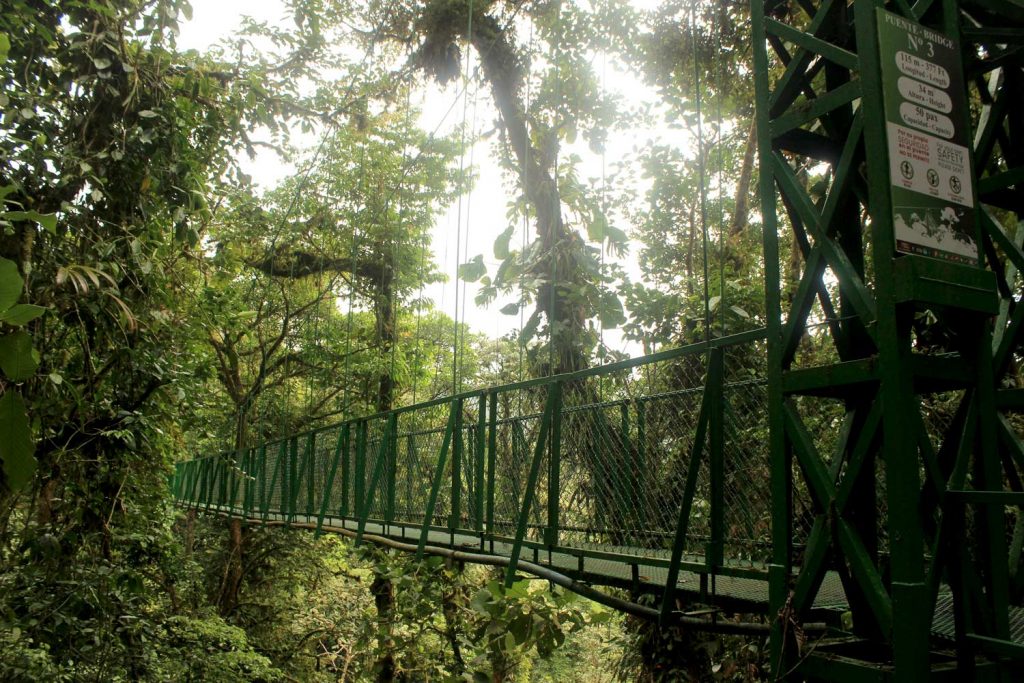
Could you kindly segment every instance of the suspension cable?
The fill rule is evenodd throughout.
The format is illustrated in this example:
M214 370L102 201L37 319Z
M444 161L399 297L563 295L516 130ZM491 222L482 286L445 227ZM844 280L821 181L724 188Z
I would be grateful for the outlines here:
M713 23L713 33L717 36L716 67L717 84L716 91L716 118L717 132L716 136L717 156L717 190L718 212L719 250L719 312L719 335L724 337L727 332L725 324L726 302L727 294L726 290L725 269L726 230L725 228L723 183L724 163L722 137L722 102L724 98L725 76L725 61L722 57L722 32L725 26L719 26L717 31ZM714 23L719 19L717 12L713 17Z
M459 193L456 228L455 269L455 277L453 285L454 295L453 342L452 395L459 392L459 283L460 278L458 268L461 254L462 234L462 214L463 194ZM462 122L460 136L460 179L463 175L465 167L465 152L466 122L468 107L469 75L469 65L472 51L467 48L463 73L462 99L463 103ZM470 0L467 19L467 36L470 43L472 38L473 0Z
M696 31L696 3L692 3L690 10L690 37L691 41L695 92L695 104L697 119L697 154L699 185L700 219L702 234L703 270L704 300L704 323L705 341L710 341L710 327L711 321L709 287L708 252L707 209L706 184L704 158L704 143L702 113L702 97Z
M555 228L561 223L561 203L559 192L560 137L556 127L552 192L555 204L548 235L550 254L548 326L549 338L549 345L548 376L556 374L555 359L556 355L555 346L555 313L557 278L557 246ZM555 54L556 76L561 67L559 60L559 55L562 49L563 38L562 13L562 0L558 0L556 4L558 33ZM556 78L556 102L561 102L561 78ZM556 119L554 123L560 128L559 112L556 108Z

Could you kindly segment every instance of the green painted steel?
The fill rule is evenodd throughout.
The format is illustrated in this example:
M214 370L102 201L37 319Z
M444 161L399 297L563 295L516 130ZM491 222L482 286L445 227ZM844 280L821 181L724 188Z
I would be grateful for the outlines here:
M438 456L432 484L430 489L430 493L423 517L421 531L418 543L418 554L421 558L427 541L430 528L432 526L438 497L444 482L445 467L451 442L458 423L458 417L462 409L462 399L456 398L451 404L447 423Z
M1024 408L999 388L1016 382L1010 358L1020 352L1024 322L1021 301L1024 230L1008 231L1024 207L1019 185L1024 169L1024 71L1018 48L1024 40L1024 9L1014 2L987 0L751 0L766 293L773 527L770 613L783 615L772 634L772 660L779 673L834 679L925 680L949 667L929 633L940 593L951 591L956 627L956 679L972 680L984 657L999 651L996 677L1009 676L1008 659L1020 664L1019 643L1011 647L1008 606L1024 598L1024 584L1010 582L1024 546L1024 508L1018 507L1023 472L1017 418L999 414ZM806 658L787 646L784 630L808 618L831 572L840 575L859 644L823 642ZM794 282L783 282L780 257L781 234L789 233L801 264ZM913 179L921 163L958 181L925 189ZM832 342L830 353L802 354L808 334ZM918 114L951 123L941 136L914 117ZM950 202L938 223L926 217L944 201ZM956 247L965 255L960 263L944 260ZM953 239L961 224L980 229ZM950 200L963 185L966 200ZM958 79L962 61L968 93ZM1007 528L1021 541L1007 544ZM913 100L924 91L939 98Z
M781 676L911 681L937 676L1006 680L1024 650L1011 631L1011 610L1024 599L1024 418L1024 394L1016 374L1024 333L1024 229L1017 229L1024 181L1024 11L1011 0L751 0L767 328L572 373L459 394L323 427L243 452L213 455L179 464L171 483L179 504L265 522L315 524L314 529L416 540L419 554L431 544L507 557L509 582L527 559L583 581L654 593L663 624L700 602L762 613L771 620L771 662ZM881 20L906 28L921 25L961 46L972 110L970 181L980 200L973 219L979 258L961 264L930 258L897 245L886 100L894 92ZM801 622L828 619L841 636L799 653L793 634ZM952 644L932 623L954 623ZM307 444L298 463L298 439Z
M746 466L768 473L767 425L763 411L764 382L756 377L764 331L756 330L585 372L464 393L443 404L434 401L340 423L254 447L233 466L225 454L179 463L174 491L182 505L199 504L260 523L303 524L322 532L343 526L361 538L370 533L432 545L469 546L512 559L511 577L520 558L550 564L586 579L661 593L673 572L673 605L681 596L698 597L694 573L719 577L719 599L745 605L764 601L770 529L766 524L729 528L729 502L742 499L748 480L726 478L724 444L738 429L751 432ZM713 408L711 402L728 403L727 393L746 408L740 413ZM730 592L721 588L726 578L751 582ZM716 435L712 452L702 435L694 442L694 431ZM725 426L725 419L738 419L743 425ZM712 548L717 555L709 561L702 556ZM759 499L768 504L767 488Z
M561 412L556 408L561 402L563 384L557 381L549 387L546 397L530 468L522 496L521 510L516 527L515 540L510 555L510 562L506 571L505 586L510 588L515 579L518 563L539 478L548 435L553 420L561 419Z
M485 482L487 418L487 397L484 393L478 397L478 419L476 427L475 452L475 470L474 479L476 483L474 510L474 529L482 534L485 522L484 514L485 488ZM481 534L481 544L483 539Z

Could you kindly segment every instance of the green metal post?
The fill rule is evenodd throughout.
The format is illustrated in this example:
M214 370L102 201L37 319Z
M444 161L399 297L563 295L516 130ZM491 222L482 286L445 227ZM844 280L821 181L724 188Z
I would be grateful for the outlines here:
M462 412L463 403L460 403L460 409L457 414L457 421L455 426L451 473L451 485L450 516L448 525L450 533L458 529L461 521L462 459L464 447Z
M476 469L475 458L477 437L475 422L469 422L464 425L465 441L463 449L464 475L463 499L464 517L466 521L464 528L470 529L475 526L476 513L474 509L476 497L476 484L475 477Z
M315 496L316 447L316 432L312 431L307 435L306 446L305 471L306 485L306 499L304 509L304 514L308 520L314 514Z
M407 459L409 465L406 469L406 499L405 515L406 521L412 521L414 517L413 502L413 483L419 471L418 455L414 432L409 432L406 439Z
M267 474L273 469L268 466L268 461L267 443L260 446L260 457L261 465L258 492L258 508L261 516L264 514L268 495L267 487L268 485L268 479Z
M768 414L772 516L772 558L769 567L769 614L780 614L788 597L792 558L792 510L791 453L786 443L782 415L782 324L776 187L772 171L773 139L771 132L770 104L772 97L769 80L770 68L767 51L769 37L766 29L765 0L751 0L756 111L755 116L759 165L759 195L761 199L767 353ZM776 677L791 667L789 661L784 659L785 627L781 620L773 620L770 638L770 657Z
M286 522L289 527L294 518L297 508L297 501L300 483L300 475L298 437L294 436L289 439L288 454L288 474L286 492L286 509L287 513Z
M862 104L867 165L868 197L872 220L871 226L877 308L877 337L879 345L880 397L885 407L883 418L883 450L885 466L889 535L899 541L891 545L891 597L893 605L893 660L898 673L905 680L923 680L929 672L929 617L921 607L927 599L924 577L923 539L918 507L919 477L916 438L907 426L912 423L906 414L910 397L914 395L909 359L910 345L909 321L897 315L893 262L895 252L886 132L875 1L855 0L854 15L863 97Z
M218 459L219 479L219 485L217 488L217 507L223 507L226 505L229 489L229 476L232 470L223 453Z
M255 460L255 448L248 448L243 459L242 476L242 480L244 487L241 504L243 517L248 517L250 502L252 498L254 477L253 472Z
M263 502L262 509L262 517L264 522L267 521L270 510L271 500L280 475L283 480L286 467L285 463L287 444L285 440L279 441L278 453L275 462L272 475L266 497ZM279 497L279 507L278 512L283 514L284 501L285 497L282 493Z
M207 513L215 501L216 472L217 456L210 456L207 463L206 472L206 489L205 502Z
M476 431L475 454L474 460L476 467L474 479L476 483L475 494L475 528L476 532L482 532L484 528L484 478L486 450L486 435L487 417L486 413L487 401L486 394L481 394L478 399L478 419Z
M248 507L248 516L252 519L255 515L258 503L259 490L262 482L265 477L265 446L261 446L253 449L251 491Z
M398 418L394 412L387 417L389 421L382 436L382 440L378 448L378 455L375 461L371 479L366 494L366 499L363 503L355 544L360 545L365 527L372 509L372 505L379 482L388 463L387 454L390 448L389 444L392 434L397 433L392 423Z
M220 507L222 502L225 497L223 490L225 485L224 470L224 457L222 453L214 458L213 473L213 479L214 485L211 489L211 507Z
M260 488L266 476L266 456L265 445L261 445L258 449L254 449L253 456L253 471L252 490L249 502L248 511L248 517L255 519L259 498Z
M230 490L227 496L227 506L231 514L234 514L235 503L237 499L238 492L242 482L238 472L244 469L245 455L245 451L236 451L235 457L231 463L228 463L227 471L230 475L228 479L229 481Z
M218 493L218 471L219 455L210 456L210 460L208 466L208 484L206 500L206 511L208 512L216 505Z
M251 484L252 480L251 472L253 467L255 449L251 447L244 452L242 466L239 475L240 480L238 505L241 509L243 518L248 508L248 502L251 496L252 490Z
M451 402L449 417L438 456L436 468L426 509L417 549L417 557L422 559L440 490L444 480L444 471L450 446L462 409L462 398L457 398Z
M647 413L645 401L637 398L633 410L636 417L637 433L636 440L632 443L633 463L633 469L638 491L641 495L637 501L637 528L647 528L648 497L643 495L647 490L647 461L645 447L647 436ZM626 414L627 419L630 414Z
M348 517L349 513L349 497L352 489L350 472L351 466L351 422L345 422L341 428L341 435L340 439L342 452L341 461L342 472L341 499L339 514L343 519Z
M555 407L561 403L562 382L559 380L547 385L547 395L534 452L523 496L522 506L518 517L516 535L510 555L510 561L506 569L505 582L506 587L510 587L514 582L520 555L528 524L530 510L532 506L535 488L539 478L541 463L547 442Z
M627 494L633 503L631 517L628 521L630 528L638 530L645 529L646 518L645 511L646 500L644 499L645 489L641 479L643 475L643 463L638 457L637 450L632 442L629 403L624 401L620 405L620 430L622 447L624 451L626 467Z
M388 448L386 452L386 491L385 524L393 524L395 516L397 463L398 447L398 415L393 413L389 416L388 429Z
M196 469L197 494L195 498L193 507L197 509L201 508L206 496L206 490L207 482L205 474L208 458L204 457L198 461Z
M561 461L562 396L561 385L559 382L558 389L554 393L554 402L551 409L551 428L549 440L548 477L547 524L545 531L545 542L549 547L558 546L559 540L561 490L560 483Z
M198 503L200 499L200 493L199 493L202 477L201 478L202 460L193 461L192 472L192 476L193 478L190 498L190 507L194 509L198 507Z
M201 468L202 460L194 460L189 462L191 478L191 483L188 497L189 507L194 509L198 507L198 503L199 497L197 493L201 482Z
M197 506L208 510L210 502L211 494L210 489L212 485L211 477L209 472L212 464L212 456L207 456L202 462L200 469L200 480L201 478L200 490L201 494Z
M495 485L497 450L497 439L498 399L497 392L492 391L489 396L489 406L488 449L486 499L486 527L487 533L491 538L491 548L493 552L494 517L495 509Z
M355 477L354 488L354 512L358 520L363 517L363 505L365 494L365 475L368 434L368 423L365 419L357 422L356 447L354 473Z
M706 380L711 387L711 411L709 417L710 515L710 541L707 546L705 558L709 572L714 575L715 569L723 565L724 557L724 514L725 510L724 483L724 400L724 351L720 348L712 348L709 353L709 369Z
M279 513L286 524L290 522L290 503L293 477L291 439L286 438L283 442L284 457L280 474L279 501Z
M706 447L706 437L711 416L714 391L711 377L706 380L685 481L683 495L680 505L670 561L659 618L662 625L669 623L674 606L674 598L677 588L682 556L685 549L692 505L695 496L700 467Z
M980 490L999 491L1003 490L1003 476L1000 465L996 433L995 379L992 372L991 349L991 339L985 326L979 325L982 330L975 343L974 354L979 375L976 397L978 405L978 435L979 457L975 458L975 487ZM997 638L1008 641L1010 637L1009 612L1003 606L1010 605L1005 518L1005 509L1003 504L982 504L978 511L982 514L982 537L988 552L987 563L988 569L986 591L990 604L995 606L992 632Z
M322 533L323 522L333 493L333 486L340 458L342 457L344 442L346 435L346 431L343 426L339 431L334 454L321 495L321 504L320 504L315 535L318 536Z

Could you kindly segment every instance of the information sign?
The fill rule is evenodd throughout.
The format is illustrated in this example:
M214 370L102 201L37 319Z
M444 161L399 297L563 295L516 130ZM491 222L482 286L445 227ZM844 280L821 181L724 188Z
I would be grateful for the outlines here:
M951 38L893 13L878 8L879 43L893 210L893 220L897 251L968 263L977 263L978 255L974 209L975 199L970 159L968 113L959 48Z

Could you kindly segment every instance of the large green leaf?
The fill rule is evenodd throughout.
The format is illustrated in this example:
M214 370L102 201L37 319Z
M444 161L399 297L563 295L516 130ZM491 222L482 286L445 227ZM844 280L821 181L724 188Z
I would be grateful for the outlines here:
M599 296L598 307L598 317L604 329L613 329L625 323L626 319L621 301L617 295L613 292L603 290Z
M23 220L36 222L48 232L55 235L57 226L57 219L56 214L44 214L31 210L29 211L8 211L3 214L6 219L14 221Z
M13 306L21 296L23 281L15 263L7 258L0 258L0 312L4 311Z
M486 267L483 261L482 255L477 255L470 261L459 266L458 271L459 278L467 282L474 282L480 279L486 272Z
M510 256L510 242L514 227L510 226L500 234L496 239L493 246L494 256L502 261Z
M591 221L589 221L586 225L589 240L597 242L603 241L607 233L608 223L606 216L599 211L595 211Z
M7 485L13 491L19 490L31 479L36 467L34 455L35 445L33 441L27 412L22 398L16 391L9 389L0 398L0 459Z
M38 356L33 348L30 335L21 329L10 334L0 337L0 369L11 380L17 382L29 379L35 372L39 363Z
M15 326L19 326L24 325L43 314L47 310L43 307L29 304L16 304L6 310L0 310L0 322Z

